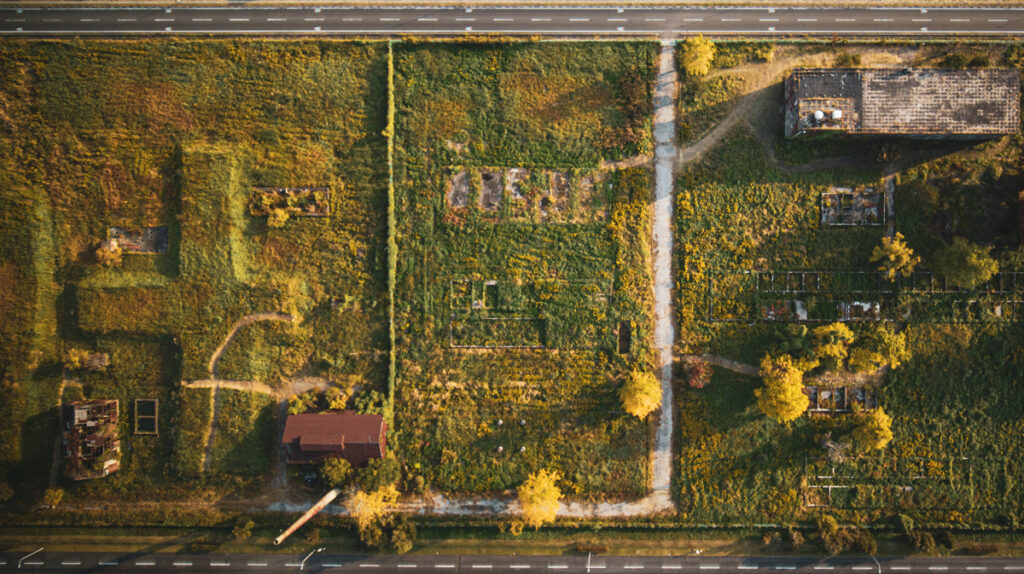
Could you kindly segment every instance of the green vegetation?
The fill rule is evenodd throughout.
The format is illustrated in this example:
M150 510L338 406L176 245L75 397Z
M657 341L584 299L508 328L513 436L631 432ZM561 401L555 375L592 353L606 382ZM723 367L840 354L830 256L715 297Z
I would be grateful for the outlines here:
M497 44L473 45L396 45L395 201L398 239L395 307L396 344L401 351L397 367L396 424L403 431L399 457L436 489L478 492L513 488L545 465L561 473L563 487L571 494L597 496L606 493L638 495L646 491L647 425L624 413L616 395L627 373L647 367L650 334L649 221L650 175L645 169L596 170L601 160L619 160L651 149L650 112L655 45L651 43L579 43ZM485 170L498 178L499 194L493 211L483 202ZM458 175L465 168L469 199L460 204L447 199ZM519 199L510 193L503 178L514 167L524 170ZM617 353L622 337L631 343L624 354Z
M106 373L81 372L84 385L67 396L118 398L121 407L122 469L105 480L67 486L69 498L153 495L196 496L174 486L179 477L197 475L210 419L208 390L175 390L181 380L209 378L208 361L235 321L254 312L291 313L293 323L259 323L243 328L220 360L218 376L275 383L290 376L323 376L344 387L383 388L387 365L381 354L386 350L384 177L384 47L381 43L177 40L161 41L8 41L0 50L0 101L4 102L0 156L0 185L4 210L0 220L0 338L5 424L0 477L38 496L38 476L45 476L54 437L61 363L67 348L94 348L111 356ZM226 391L206 483L231 490L267 472L274 415L264 398L243 399ZM329 187L329 217L294 217L278 229L246 209L252 187L304 187ZM169 227L169 250L156 256L120 252L121 265L104 266L96 251L111 225L133 228L159 224ZM160 398L160 436L132 435L130 412L135 398Z

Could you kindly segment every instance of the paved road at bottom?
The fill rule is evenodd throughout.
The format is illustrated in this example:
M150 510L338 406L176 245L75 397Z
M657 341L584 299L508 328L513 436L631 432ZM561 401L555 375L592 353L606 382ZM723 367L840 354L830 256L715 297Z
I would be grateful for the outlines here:
M720 35L909 35L914 36L959 35L1024 36L1024 8L753 8L655 7L629 8L561 7L484 8L278 7L234 6L230 7L46 8L0 8L0 34L53 35L185 34L190 33L236 34L302 34L369 35L494 33L560 35L653 34L668 38L700 33Z
M528 574L588 573L593 574L637 574L656 572L666 574L778 573L845 574L861 573L912 574L1024 574L1024 558L990 557L899 558L879 557L877 563L870 557L709 557L545 556L451 556L421 555L387 556L334 555L323 553L310 555L301 570L315 572L359 572L365 574L465 573ZM204 554L170 554L60 553L43 551L24 558L28 553L0 553L0 572L18 570L19 560L23 572L101 573L134 572L146 573L183 572L298 572L306 555Z

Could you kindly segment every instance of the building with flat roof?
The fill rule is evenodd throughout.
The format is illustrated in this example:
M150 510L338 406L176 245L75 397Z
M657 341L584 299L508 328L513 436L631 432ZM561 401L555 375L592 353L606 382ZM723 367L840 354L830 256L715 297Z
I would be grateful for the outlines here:
M76 481L104 477L120 469L120 441L117 436L118 411L118 401L97 399L74 402L62 405L61 414L61 427L62 451L64 462L63 475Z
M354 466L360 466L374 458L383 459L386 453L386 439L387 425L381 415L362 415L349 410L290 415L287 419L282 440L287 462L293 464L318 463L330 457L342 457Z
M960 139L983 139L1016 133L1019 129L1020 79L1017 69L978 69L884 68L880 69L796 69L785 81L785 135L789 137L805 134L837 132L853 134Z

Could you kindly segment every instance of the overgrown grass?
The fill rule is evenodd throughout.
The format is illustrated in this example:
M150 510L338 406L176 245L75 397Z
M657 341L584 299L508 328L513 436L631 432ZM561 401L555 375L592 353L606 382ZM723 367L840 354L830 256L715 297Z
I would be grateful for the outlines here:
M210 455L210 468L217 472L238 475L266 475L273 466L276 411L276 403L271 396L260 393L220 389L218 418L215 422L216 431Z
M591 197L600 197L599 206L581 199L579 180L603 159L618 159L650 149L649 110L655 45L640 43L557 44L395 46L397 102L395 193L399 243L396 289L396 340L399 350L396 420L402 430L401 457L433 486L452 491L485 491L515 488L531 472L544 467L561 471L566 490L574 495L639 494L646 490L647 426L623 413L616 397L621 375L632 368L645 368L649 355L650 318L649 237L650 174L642 168L610 173L595 181ZM478 205L480 180L471 183L469 207L450 206L445 198L450 178L463 167L503 170L519 166L533 169L522 190L540 195L529 213L520 213L503 191L499 210L490 212ZM571 182L564 215L557 215L557 198L546 204L548 181L541 167L564 172ZM632 325L632 354L618 355L615 333L621 320ZM536 346L540 349L457 349L453 345ZM579 205L587 209L586 223L566 223Z
M252 312L290 312L300 325L268 341L241 340L249 349L230 349L223 366L232 377L320 376L369 389L383 387L386 368L384 184L384 60L382 43L227 40L9 41L0 48L0 99L4 104L0 168L4 204L0 248L0 279L7 294L0 308L4 385L9 428L33 429L32 452L49 453L52 446L60 355L70 345L111 349L113 375L86 386L87 396L120 398L125 425L133 398L158 394L164 414L159 438L128 438L121 472L95 491L125 491L197 472L196 439L210 416L191 396L198 391L170 392L180 379L208 378L207 361L235 321ZM249 214L245 204L252 186L329 186L331 218L294 218L277 230ZM126 256L120 268L102 268L95 262L94 249L110 227L168 226L170 241L167 254ZM0 478L16 470L22 441L11 433ZM228 461L214 472L252 474L255 467ZM39 459L27 476L45 475L48 455ZM37 278L57 277L59 285L42 285ZM155 354L140 362L140 344ZM160 452L171 465L159 469ZM83 497L93 491L76 484Z

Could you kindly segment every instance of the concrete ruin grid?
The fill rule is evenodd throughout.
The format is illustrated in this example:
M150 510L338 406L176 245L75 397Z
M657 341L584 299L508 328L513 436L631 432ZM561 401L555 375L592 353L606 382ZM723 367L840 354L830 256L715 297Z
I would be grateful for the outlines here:
M1018 70L1011 68L973 69L964 70L915 68L841 69L798 69L785 79L785 136L790 137L803 134L834 132L871 135L908 136L950 139L981 139L1013 134L1019 130L1020 80Z

